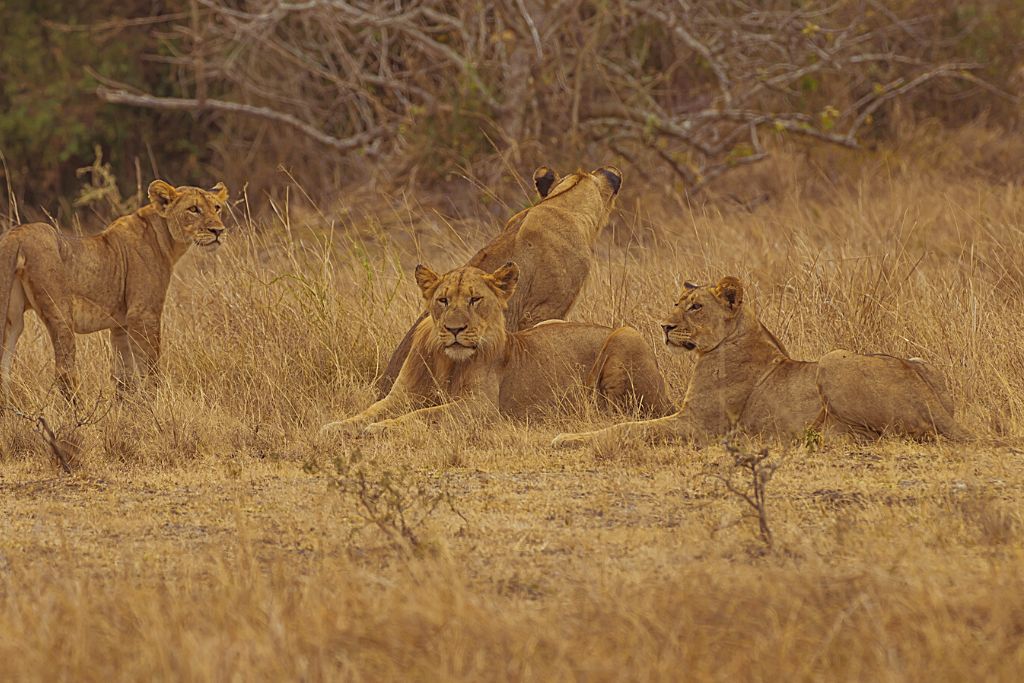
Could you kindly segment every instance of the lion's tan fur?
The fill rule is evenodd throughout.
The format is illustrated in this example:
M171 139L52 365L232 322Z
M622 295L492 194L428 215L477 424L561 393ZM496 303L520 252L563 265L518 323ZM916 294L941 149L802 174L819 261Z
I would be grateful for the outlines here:
M675 410L665 394L664 382L651 350L636 330L579 323L551 322L518 332L507 332L503 314L516 286L520 270L511 262L489 274L469 265L440 276L421 266L416 274L430 315L419 324L413 334L413 344L390 394L354 417L326 426L345 430L369 426L375 432L403 422L435 420L458 406L468 415L484 416L500 413L516 417L538 414L571 398L574 392L588 383L603 398L624 408L637 407L650 414L667 414ZM397 419L384 418L410 410Z
M153 370L159 355L161 314L174 265L193 244L214 250L225 227L219 216L229 191L220 183L211 192L193 187L174 187L158 179L149 186L150 203L132 214L119 218L97 235L85 237L70 236L49 225L40 223L17 226L0 237L0 311L6 312L2 335L2 370L5 398L10 393L11 365L26 309L35 311L47 329L54 347L57 381L65 394L72 398L77 390L74 335L109 329L115 353L115 374L120 387Z
M792 360L778 340L760 322L749 303L744 302L741 282L730 277L711 287L688 287L663 325L667 343L672 349L696 351L698 359L680 411L664 419L625 423L595 432L559 435L554 445L574 445L605 436L639 435L651 439L678 438L703 443L737 429L747 433L793 438L811 430L875 437L891 432L918 438L940 435L957 440L969 437L953 416L952 403L942 377L918 359L907 360L885 355L863 355L841 350L833 351L814 362Z
M593 266L593 244L608 220L621 184L621 172L611 167L602 167L591 172L581 171L560 178L548 168L540 167L533 176L542 200L537 204L513 216L498 235L465 264L489 272L511 260L519 265L521 273L519 286L509 302L505 314L507 329L512 332L526 329L542 321L565 317L572 308ZM386 394L397 376L411 345L413 332L422 320L422 316L409 331L393 354L378 384L381 395Z

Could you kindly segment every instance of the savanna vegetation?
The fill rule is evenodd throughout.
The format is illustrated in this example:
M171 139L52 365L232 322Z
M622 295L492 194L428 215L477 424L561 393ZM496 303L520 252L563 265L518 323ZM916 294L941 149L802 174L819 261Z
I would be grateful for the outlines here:
M66 230L90 230L136 205L152 177L232 188L225 247L182 259L167 296L159 377L139 391L115 400L105 336L79 337L82 403L74 410L58 398L47 332L31 317L19 346L13 402L0 421L0 672L9 679L698 680L1015 680L1024 662L1024 450L1024 364L1020 351L1024 302L1019 73L1024 13L1015 2L713 3L585 2L511 3L240 2L34 3L13 1L0 6L0 143L7 182L3 221L51 214ZM823 439L811 430L796 444L736 438L709 447L603 442L577 452L550 448L552 436L621 420L588 403L531 424L501 419L485 428L455 419L439 428L338 440L318 435L321 423L358 412L374 399L374 380L422 305L410 270L419 261L443 271L464 261L533 197L528 176L537 165L592 168L607 162L625 172L617 210L596 246L599 263L570 318L638 328L649 340L678 402L693 362L665 351L657 324L686 280L708 282L733 273L749 284L747 300L798 359L836 348L922 357L948 377L959 418L980 440L965 444ZM744 114L700 122L700 112L728 110ZM787 77L762 93L750 91L775 75ZM765 54L740 40L765 35Z

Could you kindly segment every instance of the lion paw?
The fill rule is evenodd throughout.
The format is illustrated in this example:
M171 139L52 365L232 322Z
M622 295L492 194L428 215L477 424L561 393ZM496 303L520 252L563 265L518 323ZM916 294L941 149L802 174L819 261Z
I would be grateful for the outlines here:
M384 420L367 425L363 430L363 433L370 435L380 435L394 428L401 423L396 420Z
M321 428L319 433L323 436L354 436L358 434L362 431L363 423L358 420L349 419L325 423Z

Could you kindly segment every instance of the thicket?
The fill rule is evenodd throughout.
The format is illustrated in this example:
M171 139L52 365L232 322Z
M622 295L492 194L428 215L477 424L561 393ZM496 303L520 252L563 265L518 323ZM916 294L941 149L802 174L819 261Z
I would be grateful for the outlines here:
M457 172L494 183L509 169L549 162L609 161L673 183L679 192L696 192L729 170L764 159L776 137L855 147L893 135L892 107L953 124L983 116L1003 126L1017 125L1023 45L1024 7L1018 0L985 0L974 2L907 0L781 0L702 2L687 0L511 0L500 2L448 0L145 0L50 2L7 0L0 4L0 149L6 161L5 176L22 204L56 210L77 191L76 170L92 163L98 145L124 189L159 173L177 182L210 182L214 176L258 190L278 183L285 168L313 193L334 193L347 184L372 179L389 186L435 187Z

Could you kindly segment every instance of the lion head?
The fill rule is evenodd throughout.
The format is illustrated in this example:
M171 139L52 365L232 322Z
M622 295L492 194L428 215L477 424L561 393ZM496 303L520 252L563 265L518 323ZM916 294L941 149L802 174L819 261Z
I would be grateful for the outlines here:
M622 172L612 166L603 166L591 172L580 170L574 173L561 177L552 169L542 165L534 173L534 182L539 195L543 199L551 199L577 186L582 182L593 185L609 203L618 194L622 183Z
M514 292L519 276L519 268L514 262L508 262L490 274L471 266L464 266L439 276L424 265L418 265L415 272L416 280L423 294L432 321L436 342L450 359L464 362L477 354L499 348L506 336L504 314L508 300Z
M686 281L683 293L675 304L671 313L662 323L666 344L674 351L695 351L705 353L714 349L735 330L743 300L743 286L737 278L728 276L723 278L715 286L700 286Z
M207 250L215 250L220 246L225 227L221 219L221 211L230 194L223 183L218 183L209 191L200 188L188 186L175 187L162 180L155 180L149 185L148 194L151 204L155 206L157 214L166 221L172 238L178 242L189 245L195 244Z

